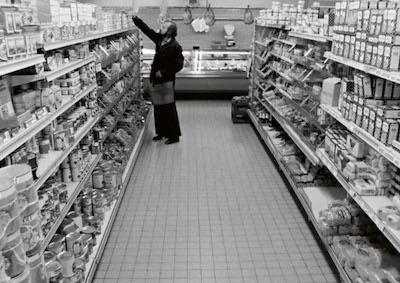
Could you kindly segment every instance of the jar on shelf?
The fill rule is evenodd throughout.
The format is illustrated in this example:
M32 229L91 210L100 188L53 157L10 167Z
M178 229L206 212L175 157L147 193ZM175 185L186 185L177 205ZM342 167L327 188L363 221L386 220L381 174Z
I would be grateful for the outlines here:
M74 261L74 257L72 253L68 251L64 251L57 256L57 260L59 261L62 266L62 271L63 277L70 277L74 275L73 266Z
M83 251L82 248L82 244L81 240L80 233L76 232L74 232L67 235L66 238L67 251L69 251L74 257L78 257L82 255Z
M5 260L6 264L6 273L10 278L14 278L22 274L26 271L27 267L27 260L23 246L21 235L19 233L15 233L15 234L7 238L6 242L7 241L2 249L2 254Z
M43 255L39 254L36 255L28 258L28 260L30 268L30 282L35 283L47 283L48 281L45 265L45 263Z
M58 283L63 282L62 267L62 265L57 261L52 261L54 262L49 262L46 266L46 272L49 279L49 283Z
M8 179L0 179L0 223L1 239L5 236L11 235L18 232L19 226L19 215L16 202L17 200L17 194L14 182Z

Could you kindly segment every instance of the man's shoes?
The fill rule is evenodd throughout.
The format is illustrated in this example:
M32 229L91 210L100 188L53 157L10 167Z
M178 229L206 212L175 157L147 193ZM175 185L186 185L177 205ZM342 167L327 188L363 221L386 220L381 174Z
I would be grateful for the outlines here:
M179 137L175 138L168 138L165 143L165 144L169 145L167 144L171 144L179 142Z
M163 137L158 135L156 136L154 136L152 140L155 141L159 141L163 139Z

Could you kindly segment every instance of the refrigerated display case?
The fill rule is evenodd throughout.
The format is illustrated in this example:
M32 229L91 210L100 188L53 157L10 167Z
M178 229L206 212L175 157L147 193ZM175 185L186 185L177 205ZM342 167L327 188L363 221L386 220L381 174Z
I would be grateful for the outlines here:
M250 52L245 50L237 51L193 50L191 51L182 51L185 58L184 68L177 74L175 88L177 93L183 93L187 94L194 93L200 94L205 93L209 94L214 93L220 93L236 95L239 94L247 94L248 90L248 84L247 71L249 63ZM152 61L154 54L154 50L147 49L143 49L142 64L142 71L144 79L148 81Z

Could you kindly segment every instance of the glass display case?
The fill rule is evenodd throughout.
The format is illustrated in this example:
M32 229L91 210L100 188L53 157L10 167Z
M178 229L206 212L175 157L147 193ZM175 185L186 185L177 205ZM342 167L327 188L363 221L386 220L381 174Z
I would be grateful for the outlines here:
M191 51L182 51L185 58L184 68L176 75L176 91L185 93L194 92L198 93L201 92L219 92L236 94L241 93L247 93L248 89L248 83L247 72L249 64L250 51L232 51L228 50L224 51L204 50L193 50ZM154 56L154 50L147 49L143 49L142 62L142 70L145 79L149 77L152 60Z

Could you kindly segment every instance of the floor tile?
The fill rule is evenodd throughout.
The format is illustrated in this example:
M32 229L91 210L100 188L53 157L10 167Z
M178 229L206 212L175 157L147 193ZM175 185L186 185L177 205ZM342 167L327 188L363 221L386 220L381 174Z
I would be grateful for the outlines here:
M319 246L309 225L277 169L249 124L232 124L230 117L231 106L229 101L179 101L177 105L183 135L180 143L166 146L161 142L151 142L152 128L147 134L104 252L93 282L137 282L177 283L181 282L206 283L238 282L253 283L282 282L338 282L336 272Z

